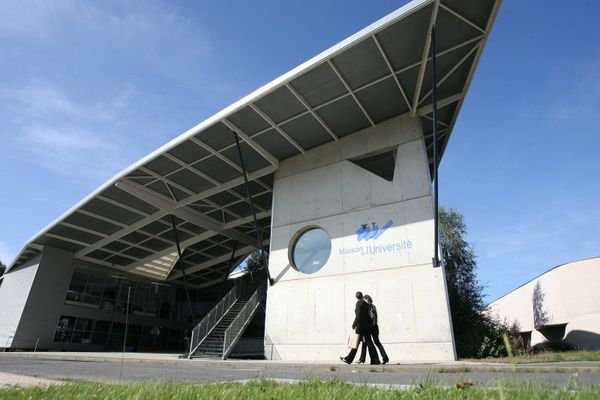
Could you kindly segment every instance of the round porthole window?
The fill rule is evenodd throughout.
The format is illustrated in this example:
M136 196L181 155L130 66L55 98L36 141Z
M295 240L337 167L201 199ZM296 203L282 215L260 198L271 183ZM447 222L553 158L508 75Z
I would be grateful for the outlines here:
M290 260L293 267L298 271L306 274L310 274L318 271L326 264L331 252L331 239L328 233L323 228L314 227L302 232L293 239L290 248Z

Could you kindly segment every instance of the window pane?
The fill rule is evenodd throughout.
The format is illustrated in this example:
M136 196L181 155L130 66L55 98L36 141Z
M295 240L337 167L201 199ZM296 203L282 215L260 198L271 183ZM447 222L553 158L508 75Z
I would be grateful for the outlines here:
M331 240L329 234L324 230L320 228L313 228L301 234L293 245L292 258L292 265L297 270L304 273L309 274L313 273L321 269L327 261L331 252Z
M88 270L77 267L73 274L69 287L67 291L67 295L65 303L70 304L78 304L81 302L87 280Z
M136 285L136 281L130 279L124 278L121 283L121 287L119 297L116 311L125 312L127 308L127 304L128 294L129 288L131 288L130 293L131 293L129 302L130 308L136 291L135 289Z
M71 338L75 324L76 318L68 316L61 316L58 322L55 334L54 341L57 342L68 343Z
M119 288L120 279L116 277L110 276L107 279L102 296L102 300L101 309L107 311L113 311L115 307L118 292Z

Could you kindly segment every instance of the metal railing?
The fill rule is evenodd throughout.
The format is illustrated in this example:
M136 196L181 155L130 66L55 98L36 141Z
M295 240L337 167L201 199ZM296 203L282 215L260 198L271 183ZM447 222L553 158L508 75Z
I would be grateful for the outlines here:
M276 349L274 344L268 334L265 331L264 338L264 350L266 359L271 360L281 360L281 357Z
M226 359L233 349L258 308L266 292L266 284L262 283L252 295L224 333L223 352L222 359Z
M188 358L191 358L194 353L214 328L238 299L238 289L235 285L221 300L200 322L192 331L190 342L190 346Z

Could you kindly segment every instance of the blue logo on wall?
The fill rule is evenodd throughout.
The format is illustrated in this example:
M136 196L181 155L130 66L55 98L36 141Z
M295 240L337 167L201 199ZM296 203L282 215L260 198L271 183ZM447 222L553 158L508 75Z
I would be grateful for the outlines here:
M356 232L357 236L357 242L363 240L367 241L371 239L376 240L393 224L393 220L389 220L386 224L381 227L382 228L378 227L376 223L372 223L372 227L370 227L366 224L362 224Z

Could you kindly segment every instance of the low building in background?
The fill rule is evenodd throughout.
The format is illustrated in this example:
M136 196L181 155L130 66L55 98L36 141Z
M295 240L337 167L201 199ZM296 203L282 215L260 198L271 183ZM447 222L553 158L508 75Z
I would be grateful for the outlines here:
M558 343L562 341L581 349L600 349L600 269L600 257L595 257L565 264L555 267L500 298L489 305L491 314L509 324L516 324L522 335L531 347L544 342Z

